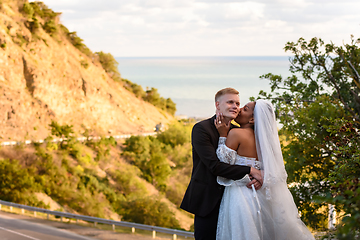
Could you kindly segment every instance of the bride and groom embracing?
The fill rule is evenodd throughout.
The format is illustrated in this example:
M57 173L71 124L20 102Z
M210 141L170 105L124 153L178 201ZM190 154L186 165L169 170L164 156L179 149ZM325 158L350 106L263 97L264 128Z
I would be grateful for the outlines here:
M298 211L286 182L287 174L284 166L273 107L268 101L262 100L251 102L240 108L239 92L232 88L226 88L217 92L215 96L216 115L210 118L197 123L192 129L193 167L191 179L180 207L189 212L195 214L194 223L194 234L196 240L307 240L314 240L313 236L298 216ZM235 120L241 127L230 124L231 120Z

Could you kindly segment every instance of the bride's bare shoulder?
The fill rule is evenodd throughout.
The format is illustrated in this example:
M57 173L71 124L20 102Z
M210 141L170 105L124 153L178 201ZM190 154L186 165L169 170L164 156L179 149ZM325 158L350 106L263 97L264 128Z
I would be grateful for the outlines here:
M237 136L250 135L254 133L252 129L250 128L234 128L229 131L228 136Z

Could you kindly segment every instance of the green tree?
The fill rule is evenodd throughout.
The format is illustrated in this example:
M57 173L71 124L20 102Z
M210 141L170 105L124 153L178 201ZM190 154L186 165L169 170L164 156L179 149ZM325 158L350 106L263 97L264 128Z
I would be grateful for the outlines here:
M191 141L191 133L192 127L191 125L185 126L182 124L178 122L172 122L174 123L170 124L167 130L158 134L157 136L158 140L162 142L167 145L171 145L169 146L174 147L177 145L182 145L186 143Z
M283 144L283 154L289 176L287 181L293 185L291 189L297 204L302 213L303 220L313 228L325 228L327 213L322 207L330 203L336 204L338 210L345 213L342 224L337 225L338 239L351 239L359 229L360 224L359 197L359 175L358 171L360 164L358 148L360 148L358 141L353 141L347 145L346 154L339 154L344 152L344 144L337 135L347 123L351 123L350 133L354 138L359 139L360 91L359 77L360 63L360 50L357 45L359 40L352 39L351 43L343 46L337 46L332 43L326 45L321 39L313 38L308 42L301 38L296 42L288 42L284 48L294 55L290 60L290 71L292 75L284 80L281 75L267 74L261 77L270 81L271 93L259 92L261 98L271 99L276 107L277 116L283 126L279 133L285 137ZM339 168L343 169L340 175ZM347 184L348 180L352 184Z
M55 12L42 2L38 1L35 1L28 4L32 7L34 14L40 17L46 21L53 20L62 13L59 13ZM31 8L30 7L26 7L26 9L24 4L24 11L32 12L31 10L27 10Z
M51 128L51 134L58 137L63 138L71 138L73 135L74 134L73 127L72 125L66 125L68 124L62 125L58 124L56 121L52 121L49 125Z
M123 220L128 221L144 224L156 226L161 226L171 228L175 228L179 229L180 225L176 219L174 214L165 203L158 199L151 197L144 198L140 198L128 201L123 203L120 211L123 217Z
M172 115L175 115L176 111L176 105L172 100L171 98L167 98L166 101L166 111Z
M159 94L157 89L156 88L152 88L146 91L146 95L144 96L144 100L154 105L155 106L161 108L159 109L164 109L165 107L165 105L161 98L160 94Z
M124 150L123 155L131 160L142 172L142 177L152 184L157 187L161 190L165 190L166 186L166 181L171 172L170 166L165 154L164 154L163 150L165 146L157 139L151 136L133 136L126 140L124 144L126 146Z
M2 159L4 160L0 160L0 195L0 199L7 201L25 204L38 205L38 201L30 194L38 190L39 190L39 186L35 181L33 175L33 169L26 170L28 169L22 167L17 160Z
M51 35L55 33L56 31L57 33L57 26L54 20L50 20L46 22L43 27L44 30Z
M144 98L146 94L141 85L134 83L127 79L122 79L122 81L124 88L131 92L135 94L136 97L140 98Z
M35 11L34 10L31 4L27 2L23 4L22 12L25 13L28 18L32 18Z
M74 46L83 53L89 57L93 58L93 54L91 50L83 43L83 38L82 40L79 36L78 37L76 32L69 32L67 33L67 37L72 44ZM68 31L67 28L62 25L61 24L61 28L66 34L66 31Z
M121 75L118 70L118 63L112 55L113 54L107 53L105 53L101 51L95 53L98 57L100 63L109 76L111 78L116 81L121 81Z
M166 98L161 97L156 88L151 88L145 92L145 94L143 97L144 100L161 109L173 115L175 114L176 110L176 105L170 98L164 99Z

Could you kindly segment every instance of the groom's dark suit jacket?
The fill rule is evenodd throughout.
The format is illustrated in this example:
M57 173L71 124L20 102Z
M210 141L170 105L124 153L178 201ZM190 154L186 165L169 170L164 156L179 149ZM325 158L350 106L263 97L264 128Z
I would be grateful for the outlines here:
M211 118L202 121L194 125L192 132L192 144L193 166L191 179L180 207L189 212L202 217L206 217L215 207L222 197L224 190L224 186L219 185L217 182L217 176L220 176L235 180L240 179L250 172L250 167L246 166L235 166L220 162L216 155L216 150L218 146L219 134L214 124L216 115Z

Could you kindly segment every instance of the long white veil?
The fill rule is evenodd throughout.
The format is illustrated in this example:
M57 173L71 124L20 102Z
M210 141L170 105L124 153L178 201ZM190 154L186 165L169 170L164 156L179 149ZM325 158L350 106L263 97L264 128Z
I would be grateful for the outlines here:
M264 183L260 191L264 192L266 196L264 200L262 209L266 210L271 219L264 220L264 224L272 225L264 227L274 230L274 235L276 240L314 239L314 237L301 220L298 215L298 210L295 204L292 196L286 184L287 176L284 164L278 133L274 109L271 103L261 99L256 101L254 112L255 126L254 130L255 134L258 159L262 162ZM263 239L267 239L265 235Z

